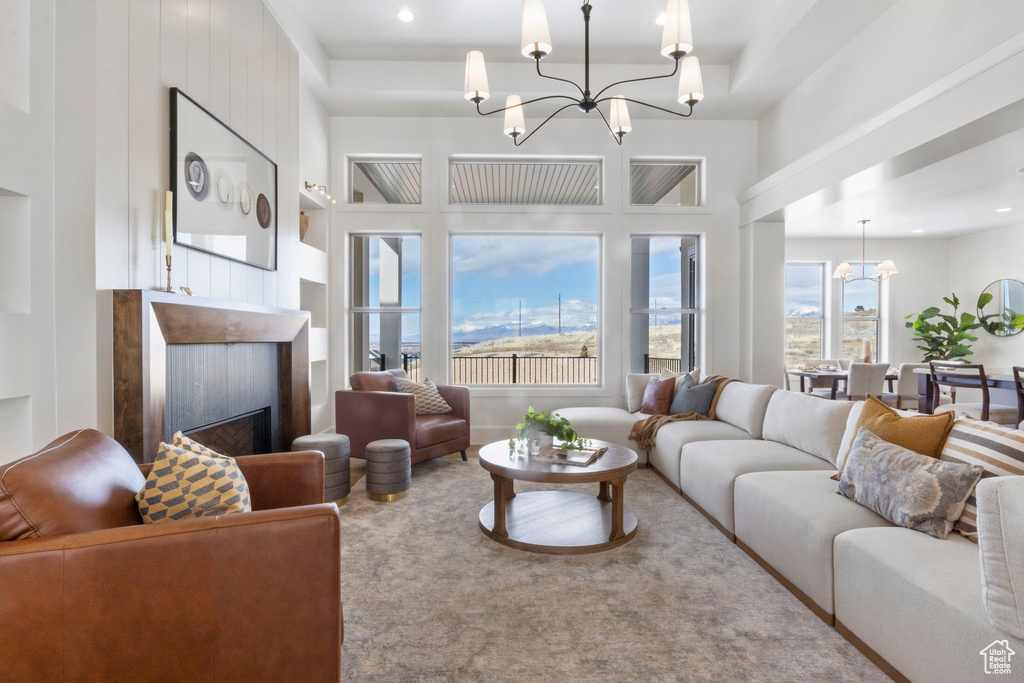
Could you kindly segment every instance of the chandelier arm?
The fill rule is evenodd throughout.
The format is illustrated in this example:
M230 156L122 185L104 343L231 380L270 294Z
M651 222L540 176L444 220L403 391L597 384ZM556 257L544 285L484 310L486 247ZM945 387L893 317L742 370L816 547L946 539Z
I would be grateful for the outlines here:
M479 102L476 103L477 112L482 116L488 116L506 111L512 108L521 108L533 103L545 100L554 99L568 99L575 105L580 101L575 98L564 95L552 95L550 96L545 96L526 101L512 107L505 107L488 112L481 111ZM572 106L574 105L566 105L566 107Z
M605 124L610 134L619 146L623 145L622 144L622 137L615 134L607 119L603 113L598 107L596 110Z
M576 106L576 102L566 105L556 110L532 131L520 140L519 141L518 136L513 137L513 143L517 147L524 143L537 132L547 123L560 113L568 108Z
M629 98L619 97L608 97L597 100L596 103L600 103L617 99L654 109L681 117L686 118L692 115L693 111L693 105L689 105L689 112L685 114L637 100Z
M585 96L584 90L578 84L571 80L567 79L543 74L540 69L540 57L535 58L537 75L543 78L564 82L569 84L576 88L580 92L581 96Z
M601 90L595 95L595 99L600 98L602 94L611 88L619 85L637 82L670 78L674 76L678 73L680 64L680 58L675 58L675 67L672 72L666 75L662 75L624 80L612 83Z

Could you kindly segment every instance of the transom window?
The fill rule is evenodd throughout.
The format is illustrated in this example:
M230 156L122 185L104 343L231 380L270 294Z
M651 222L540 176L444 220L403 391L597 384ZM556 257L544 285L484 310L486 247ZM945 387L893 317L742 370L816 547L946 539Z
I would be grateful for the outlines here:
M451 380L457 384L482 384L493 385L520 384L594 385L600 381L599 285L602 241L597 236L455 236L451 239Z
M679 372L693 370L698 363L699 289L699 240L697 236L677 235L673 236L635 236L631 238L630 350L632 372L660 372L663 368Z
M504 158L451 158L449 170L449 200L452 205L536 205L559 206L596 206L602 204L602 163L600 159L560 159L508 157Z
M700 162L692 160L681 160L677 161L656 159L633 158L630 162L630 203L634 206L690 206L697 206L701 204L700 187Z
M349 193L348 200L350 204L373 204L416 205L422 203L421 159L417 157L364 157L354 156L349 158Z

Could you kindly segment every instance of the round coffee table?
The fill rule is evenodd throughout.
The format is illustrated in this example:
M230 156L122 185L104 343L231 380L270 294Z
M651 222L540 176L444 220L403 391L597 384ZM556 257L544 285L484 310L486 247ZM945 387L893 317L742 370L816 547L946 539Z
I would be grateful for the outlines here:
M507 440L486 445L480 450L479 463L489 472L494 484L494 501L483 507L479 514L479 526L487 536L504 545L526 551L551 554L584 554L609 550L627 542L635 535L638 525L636 516L623 508L623 490L627 476L637 469L637 455L630 449L606 442L591 441L596 446L609 449L587 468L535 460L528 456L510 456ZM513 480L566 484L600 483L599 495L558 490L515 493Z

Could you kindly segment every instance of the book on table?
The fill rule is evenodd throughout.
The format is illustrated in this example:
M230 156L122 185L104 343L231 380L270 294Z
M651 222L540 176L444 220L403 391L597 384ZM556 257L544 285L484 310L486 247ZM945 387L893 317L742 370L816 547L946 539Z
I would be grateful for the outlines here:
M538 460L558 464L585 467L591 464L606 451L608 447L576 449L568 449L558 446L548 446L533 457Z

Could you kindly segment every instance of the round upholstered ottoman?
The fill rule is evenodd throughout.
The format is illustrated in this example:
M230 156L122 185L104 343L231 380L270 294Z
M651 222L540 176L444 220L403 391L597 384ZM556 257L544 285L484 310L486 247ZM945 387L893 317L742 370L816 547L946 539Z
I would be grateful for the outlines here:
M399 439L387 439L371 442L366 447L366 488L369 498L376 501L387 502L398 500L406 496L411 484L411 452L409 443Z
M350 441L347 436L336 434L315 434L296 438L291 447L291 451L321 451L325 457L324 502L336 501L339 505L346 503L350 490Z

